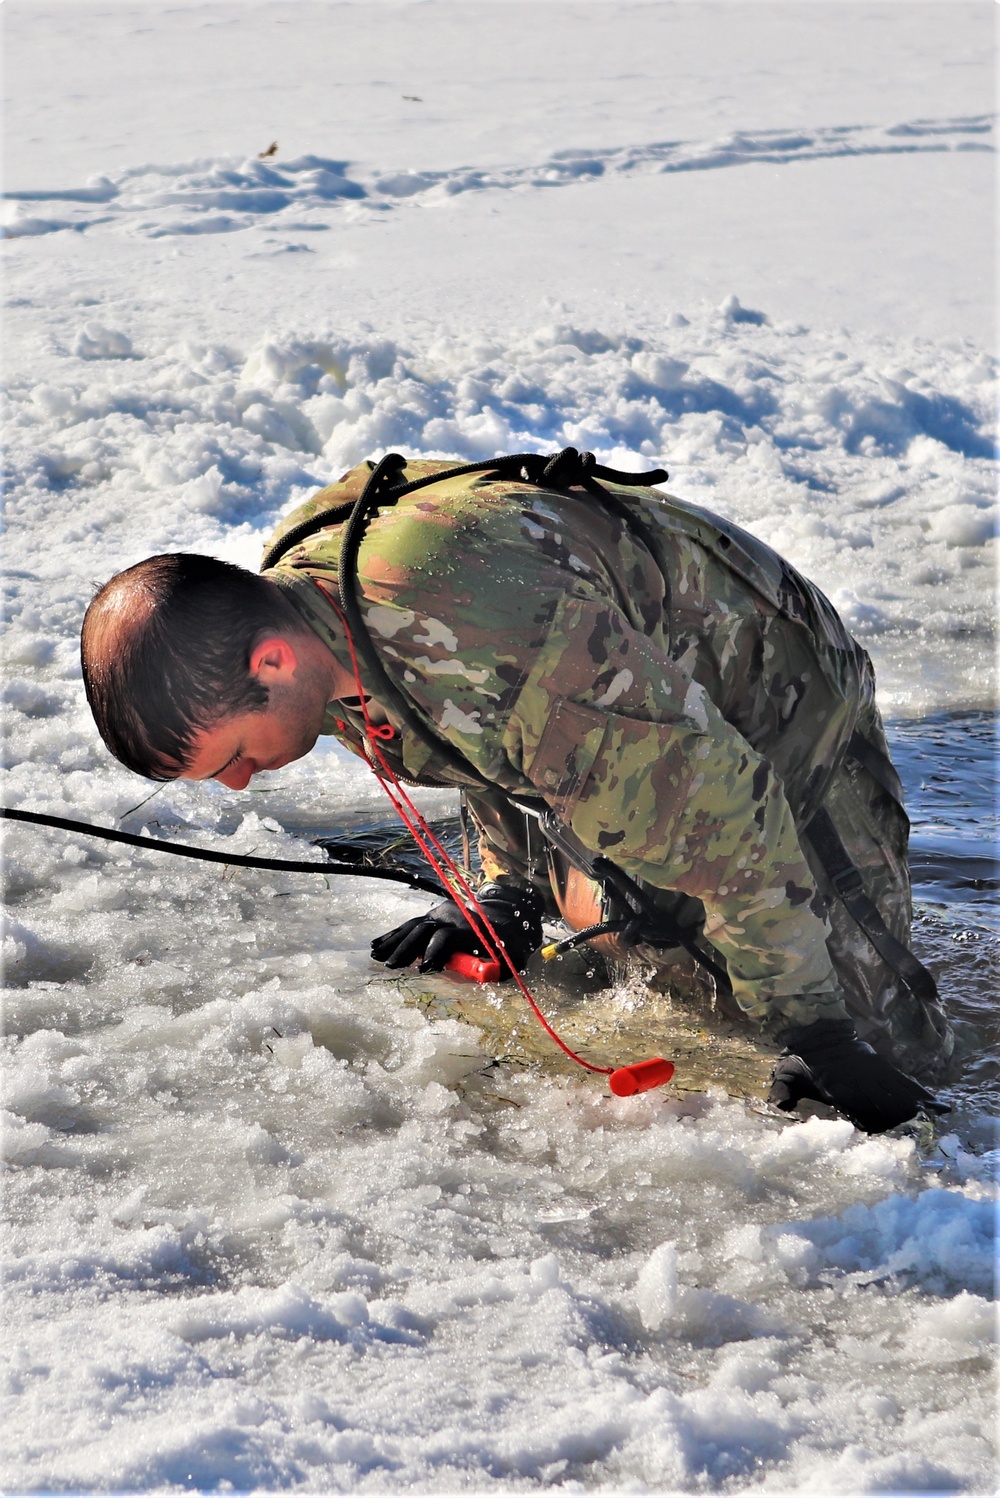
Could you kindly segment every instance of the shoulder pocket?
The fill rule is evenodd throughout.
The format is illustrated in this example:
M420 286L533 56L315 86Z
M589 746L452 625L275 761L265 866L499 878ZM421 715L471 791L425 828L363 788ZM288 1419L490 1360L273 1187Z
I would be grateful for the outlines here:
M607 715L595 709L563 699L555 699L534 755L524 768L528 778L564 820L569 821L603 741L608 723Z

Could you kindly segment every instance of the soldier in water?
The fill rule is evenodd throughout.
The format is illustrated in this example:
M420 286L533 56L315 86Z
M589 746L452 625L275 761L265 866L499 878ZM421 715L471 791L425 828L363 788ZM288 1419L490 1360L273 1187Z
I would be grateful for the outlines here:
M470 471L427 459L361 464L285 518L270 540L259 576L204 556L155 556L110 580L92 600L82 631L84 681L98 727L113 755L149 778L215 778L233 789L308 752L321 733L370 758L370 734L402 780L461 787L478 828L485 880L478 899L519 967L541 942L543 916L623 928L646 960L669 963L681 947L702 954L747 1017L782 1045L770 1100L788 1111L804 1098L820 1099L873 1133L940 1106L920 1082L937 1078L953 1043L930 976L908 950L910 911L906 819L875 701L872 664L823 595L770 548L733 524L649 486L663 474L630 480L569 449L552 460L519 456ZM454 951L482 952L461 905L449 900L373 942L373 957L391 967L440 968ZM612 921L623 883L638 894L625 920Z

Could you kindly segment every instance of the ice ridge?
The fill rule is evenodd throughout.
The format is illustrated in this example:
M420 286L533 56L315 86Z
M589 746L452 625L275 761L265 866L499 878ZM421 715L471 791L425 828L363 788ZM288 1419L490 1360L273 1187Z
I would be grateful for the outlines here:
M349 171L351 163L312 154L266 163L257 159L213 158L169 165L143 164L113 176L100 175L81 188L52 191L34 190L7 192L7 215L0 237L22 237L108 226L155 238L189 234L234 232L281 219L282 214L311 215L311 222L295 222L296 229L323 228L322 215L335 205L365 200L368 211L385 211L406 202L427 203L472 191L561 187L604 176L702 171L757 163L786 164L832 158L956 151L993 151L994 116L974 115L876 125L828 126L796 131L779 129L743 130L703 141L672 140L601 149L577 148L559 150L540 163L484 168L462 166L444 170ZM26 209L28 204L60 204L61 214L40 216ZM82 205L98 205L104 210L98 215Z

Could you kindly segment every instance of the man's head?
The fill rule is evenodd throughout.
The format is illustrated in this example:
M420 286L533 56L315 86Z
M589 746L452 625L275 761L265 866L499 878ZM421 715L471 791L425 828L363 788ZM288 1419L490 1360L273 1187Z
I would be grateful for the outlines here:
M327 701L335 694L339 669L331 653L303 622L274 582L214 558L182 553L152 557L114 577L97 592L85 616L81 640L83 673L88 699L99 730L111 753L129 768L154 779L217 777L240 789L257 770L276 768L309 751L319 733Z

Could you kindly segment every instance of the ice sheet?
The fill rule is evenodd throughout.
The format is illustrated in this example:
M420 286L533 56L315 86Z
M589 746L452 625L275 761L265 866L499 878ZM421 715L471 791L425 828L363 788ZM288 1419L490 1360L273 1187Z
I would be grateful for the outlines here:
M674 491L727 513L778 546L832 595L877 661L884 707L900 717L992 699L992 9L980 4L257 4L91 5L8 0L6 313L8 512L5 802L237 851L306 857L308 832L374 806L378 791L360 765L329 747L237 796L215 786L150 787L112 764L94 735L80 684L76 632L94 583L156 549L201 549L252 565L275 517L351 462L390 448L465 458L571 442L625 467L665 461ZM593 1084L486 1064L472 1027L425 1019L416 990L370 966L367 941L427 900L360 881L208 869L18 826L6 843L6 1486L12 1491L612 1491L987 1492L992 1484L990 1120L966 1105L941 1139L865 1139L839 1120L783 1123L725 1098L612 1100ZM989 937L928 906L919 929L946 971L988 990Z

